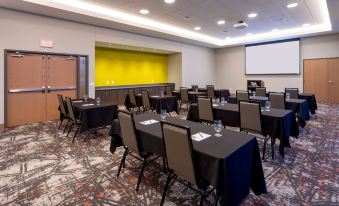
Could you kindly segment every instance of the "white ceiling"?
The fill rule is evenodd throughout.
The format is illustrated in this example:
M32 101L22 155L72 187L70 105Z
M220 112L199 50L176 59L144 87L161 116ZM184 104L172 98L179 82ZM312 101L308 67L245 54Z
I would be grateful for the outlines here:
M246 33L252 33L254 37L256 34L271 33L271 29L278 29L282 31L294 28L301 28L301 25L307 23L314 25L322 24L325 20L319 3L326 0L178 0L173 4L167 4L162 0L81 0L84 2L90 3L94 5L123 12L144 18L148 18L152 20L185 29L187 33L191 32L201 34L209 37L212 41L204 41L204 39L196 38L185 35L176 34L171 31L167 32L147 27L139 27L139 25L127 25L122 22L112 21L108 18L93 15L89 12L85 13L73 8L58 7L41 0L32 0L33 3L26 2L18 0L4 0L0 2L0 6L18 10L70 20L83 22L141 34L213 47L238 44L259 41L253 38L246 41ZM333 30L329 32L335 32L339 31L339 0L327 0ZM287 35L279 35L273 38L277 39L308 35L313 35L320 34L315 30ZM249 27L242 30L235 29L232 25L241 20L248 22ZM225 41L225 37L231 37L231 40L239 38L245 38L244 41L238 41L228 44L224 42L219 44L214 42L221 41ZM286 5L293 2L299 3L297 7L290 9L286 8ZM148 9L151 12L147 15L140 14L139 10L144 8ZM246 16L253 11L259 15L251 19ZM217 25L217 21L222 19L227 21L225 25ZM265 35L259 40L272 39L271 35ZM196 26L200 26L202 30L197 32L192 29ZM191 18L185 19L186 15Z

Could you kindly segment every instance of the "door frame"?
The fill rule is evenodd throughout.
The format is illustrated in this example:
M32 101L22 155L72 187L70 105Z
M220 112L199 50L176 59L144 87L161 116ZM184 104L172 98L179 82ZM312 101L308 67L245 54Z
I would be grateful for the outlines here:
M77 54L62 53L46 52L32 51L24 50L4 49L4 128L7 128L7 68L7 57L8 53L18 52L19 53L47 55L68 56L73 56L77 58L77 96L79 99L79 93L80 87L79 89L80 81L80 71L79 73L80 67L80 57L86 57L86 86L85 90L87 95L89 91L89 64L89 55Z

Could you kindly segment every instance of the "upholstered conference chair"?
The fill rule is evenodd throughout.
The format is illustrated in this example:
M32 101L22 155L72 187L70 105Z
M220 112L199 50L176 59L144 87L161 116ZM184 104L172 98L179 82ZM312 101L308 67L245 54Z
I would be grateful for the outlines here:
M293 99L299 99L299 93L298 88L285 88L285 94L288 93L290 93L290 98Z
M198 98L197 105L198 103L198 108L199 118L201 122L213 123L214 119L213 110L212 100L209 98Z
M270 138L268 135L265 137L262 132L262 128L261 111L260 103L256 102L243 101L239 101L240 122L240 131L249 133L253 133L258 135L257 138L260 138L264 140L263 153L262 158L264 161L265 157L266 143ZM273 157L274 151L273 150L274 146L272 143L272 159Z
M173 96L172 87L171 86L167 86L165 87L166 95L171 96Z
M136 191L138 191L140 185L144 170L148 165L156 159L159 157L152 158L152 153L148 152L145 151L141 149L137 136L135 125L134 121L133 114L123 111L119 111L118 114L118 118L121 130L121 135L123 143L125 150L119 166L119 168L117 172L117 176L118 178L122 167L125 163L126 156L129 154L136 159L142 161L142 166L139 175L137 183Z
M245 100L247 101L249 100L249 96L248 91L238 90L237 89L236 94L237 101Z
M137 104L136 100L135 93L134 89L128 89L128 93L130 101L131 107L131 109L137 108L137 111L140 112L140 108Z
M166 183L164 188L160 205L162 206L164 202L167 190L169 189L171 181L177 179L176 177L183 178L189 182L189 186L192 184L197 185L200 190L201 188L200 205L202 205L205 198L213 191L213 187L208 188L210 186L209 182L200 176L199 173L196 159L193 151L193 147L190 128L164 122L161 122L161 125L165 150L166 161L168 170Z
M198 90L198 85L192 85L192 91L195 92Z
M215 85L209 85L205 86L207 87L207 94L208 98L210 98L215 99L214 86Z
M266 87L259 87L257 88L256 89L256 96L266 97Z
M70 132L74 125L76 128L72 142L74 142L77 134L79 132L81 125L81 121L78 119L77 118L75 114L73 104L71 98L67 98L67 96L65 100L67 108L70 120L71 120L71 124L69 129L67 133L67 138Z
M63 132L65 132L67 128L70 121L70 119L68 113L68 112L65 107L65 103L63 99L63 96L61 94L57 94L58 101L59 103L59 107L61 115L60 117L61 119L60 118L60 123L58 129L59 131L61 127L64 120L67 120L67 123L66 124Z
M271 103L271 107L274 108L281 109L285 109L285 94L283 93L276 93L272 92L270 93L269 94L269 99Z
M186 87L180 87L180 94L181 98L180 102L179 111L181 110L183 104L186 104L187 106L187 110L188 110L190 103L189 97L188 95L188 91Z
M142 99L143 107L144 111L152 110L149 97L149 92L147 90L143 90L141 91Z

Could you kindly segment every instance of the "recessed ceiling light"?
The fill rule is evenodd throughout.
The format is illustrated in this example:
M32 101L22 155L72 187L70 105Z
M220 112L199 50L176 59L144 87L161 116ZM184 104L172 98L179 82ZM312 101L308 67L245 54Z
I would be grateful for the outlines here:
M291 3L287 5L287 8L293 8L298 6L298 3Z
M272 32L276 32L280 30L278 29L273 29Z
M248 17L251 18L257 17L257 13L252 13L248 14Z
M306 27L307 27L311 25L310 23L306 23L301 26Z
M201 30L201 27L197 26L193 28L195 29L193 30L197 30L197 31Z
M251 36L253 34L251 33L247 33L246 36Z
M231 39L231 37L225 37L226 41L227 40Z
M165 3L170 4L174 3L176 1L174 0L164 0Z
M226 23L226 21L224 20L221 20L217 21L218 26L219 25L222 25Z
M142 14L147 15L145 14L149 14L149 10L145 9L141 9L139 12Z

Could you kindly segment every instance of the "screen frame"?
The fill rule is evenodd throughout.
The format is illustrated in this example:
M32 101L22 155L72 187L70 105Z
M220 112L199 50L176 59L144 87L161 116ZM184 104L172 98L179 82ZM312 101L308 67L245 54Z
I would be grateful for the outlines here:
M301 38L293 38L291 39L281 40L266 42L250 44L246 44L245 47L245 75L255 75L253 76L262 75L300 75L301 73L301 60L300 62L301 54L301 47L300 42L301 44ZM246 62L247 56L246 47L258 46L270 44L284 43L287 42L292 42L294 41L298 41L299 43L299 66L298 73L274 73L256 74L247 74L247 60Z

